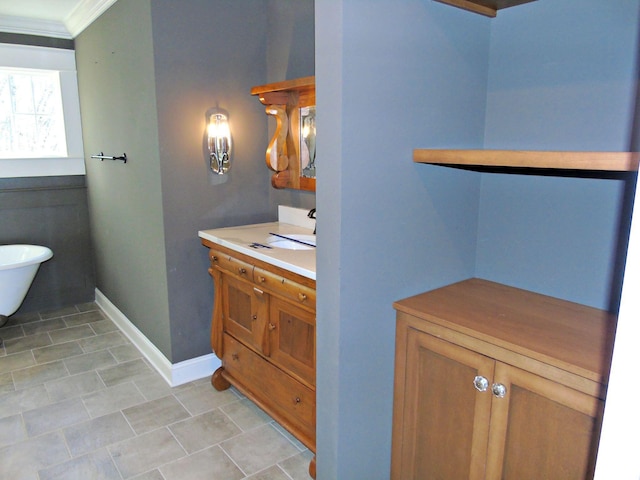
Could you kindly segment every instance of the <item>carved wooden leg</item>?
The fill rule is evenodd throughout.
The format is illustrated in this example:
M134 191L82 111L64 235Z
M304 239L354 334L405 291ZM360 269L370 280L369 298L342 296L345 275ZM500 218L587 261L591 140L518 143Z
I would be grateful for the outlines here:
M223 367L219 367L212 375L211 379L211 383L214 388L218 391L222 391L227 389L232 385L222 376Z
M316 457L314 454L314 456L310 462L309 467L309 474L314 480L316 477Z

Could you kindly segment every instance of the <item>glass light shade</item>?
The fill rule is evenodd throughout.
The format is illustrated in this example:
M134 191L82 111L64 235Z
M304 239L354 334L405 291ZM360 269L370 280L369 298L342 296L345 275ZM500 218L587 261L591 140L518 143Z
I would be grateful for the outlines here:
M207 133L208 139L208 145L210 161L210 167L213 172L220 175L224 174L230 169L231 137L230 130L227 118L224 114L217 113L210 115Z

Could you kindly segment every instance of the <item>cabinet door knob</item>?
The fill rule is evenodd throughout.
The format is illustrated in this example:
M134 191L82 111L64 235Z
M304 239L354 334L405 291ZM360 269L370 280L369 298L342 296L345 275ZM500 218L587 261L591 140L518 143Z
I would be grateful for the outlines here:
M489 381L483 376L476 376L474 379L474 387L480 392L484 392L488 389L489 385Z
M255 314L251 316L252 320L257 320L257 315Z
M500 383L496 383L492 385L492 392L494 396L498 398L504 398L507 392L506 386Z
M297 404L301 403L301 401L300 397L295 397L294 402Z
M214 256L211 257L211 260L214 262L218 262L218 257L214 255Z
M271 331L275 330L276 326L274 323L269 323L268 327Z
M307 295L303 293L299 293L298 296L299 300L302 302L303 302L307 299Z

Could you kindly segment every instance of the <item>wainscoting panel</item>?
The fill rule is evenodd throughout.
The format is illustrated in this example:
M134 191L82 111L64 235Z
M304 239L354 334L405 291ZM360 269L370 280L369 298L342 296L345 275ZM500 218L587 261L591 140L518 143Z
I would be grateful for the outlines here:
M42 264L19 312L38 311L93 301L95 288L85 176L66 176L62 177L45 177L0 179L0 244L25 243L43 245L51 248L54 254L52 259Z

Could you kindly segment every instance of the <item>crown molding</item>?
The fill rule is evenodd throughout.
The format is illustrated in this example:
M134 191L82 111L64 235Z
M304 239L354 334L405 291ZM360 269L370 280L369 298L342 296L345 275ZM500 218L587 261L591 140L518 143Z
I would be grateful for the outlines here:
M111 6L116 3L117 0L81 0L71 13L67 17L64 22L65 26L72 38L77 36Z
M12 16L0 15L0 31L10 33L41 36L57 38L70 39L74 38L62 22L56 21L29 18Z
M72 39L77 36L103 13L118 0L80 0L77 5L66 18L64 22L23 17L0 15L0 31L2 32L41 36L68 39Z

